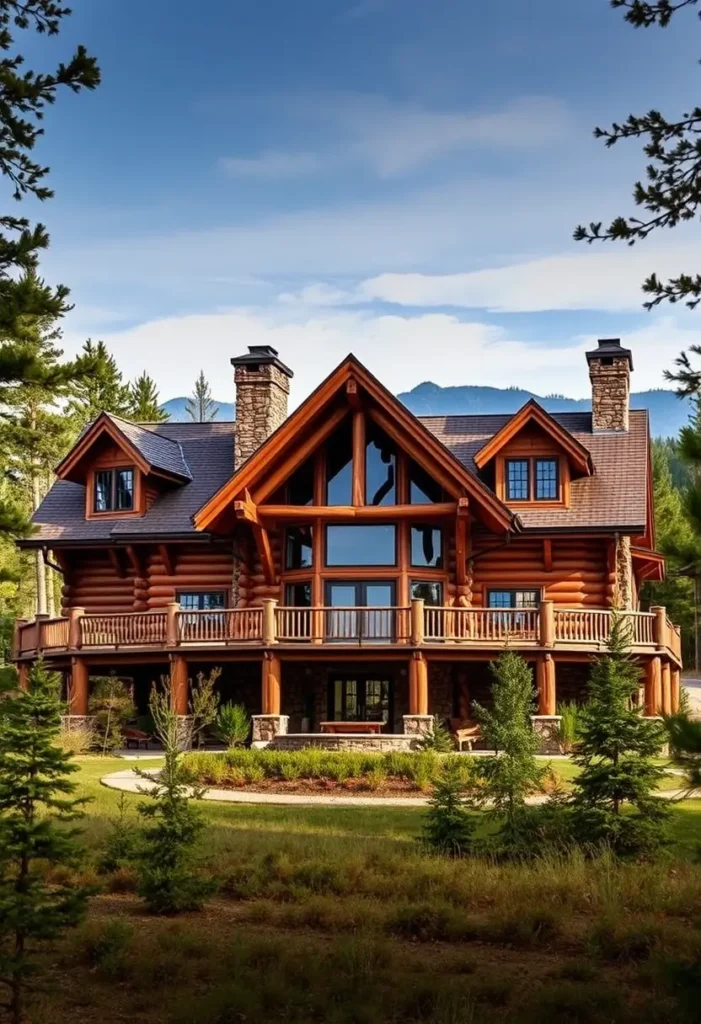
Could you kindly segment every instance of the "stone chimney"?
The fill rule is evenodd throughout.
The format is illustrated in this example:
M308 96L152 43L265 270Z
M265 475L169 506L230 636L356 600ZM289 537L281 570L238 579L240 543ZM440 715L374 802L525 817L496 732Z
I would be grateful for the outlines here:
M247 354L230 359L234 369L234 378L236 390L235 465L238 469L282 423L286 419L289 390L289 381L293 375L292 371L279 360L277 350L270 346L250 346Z
M629 425L630 373L633 369L631 351L622 347L619 339L599 339L597 348L586 353L592 389L592 428L594 432L613 431L628 431Z

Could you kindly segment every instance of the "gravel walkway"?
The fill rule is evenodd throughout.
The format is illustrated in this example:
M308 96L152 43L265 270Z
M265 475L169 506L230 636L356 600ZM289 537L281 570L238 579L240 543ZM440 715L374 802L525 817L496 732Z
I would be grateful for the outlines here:
M240 790L218 789L212 788L204 792L202 799L230 803L256 805L334 806L341 807L422 807L429 805L429 797L400 797L346 796L306 794L287 794L259 793ZM130 793L147 792L153 788L153 783L138 777L133 770L122 770L103 777L100 782L106 787ZM666 790L659 794L662 798L672 800L679 799L686 794L686 790ZM528 805L540 805L548 799L544 794L527 798ZM159 769L150 769L149 773L155 773Z

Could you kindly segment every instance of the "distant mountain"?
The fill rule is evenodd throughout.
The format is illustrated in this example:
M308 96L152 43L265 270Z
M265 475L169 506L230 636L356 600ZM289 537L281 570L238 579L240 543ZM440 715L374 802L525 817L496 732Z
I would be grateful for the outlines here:
M573 399L558 395L543 396L515 387L504 389L470 385L441 387L431 382L423 382L408 392L401 393L397 396L416 415L440 415L504 413L514 413L529 399L534 398L549 412L590 411L591 403L589 399ZM686 422L691 412L691 402L677 398L673 390L655 389L631 394L631 409L647 408L650 413L652 435L659 437L675 437ZM173 421L188 421L185 396L168 400L163 406ZM234 403L218 402L219 410L216 420L234 420Z

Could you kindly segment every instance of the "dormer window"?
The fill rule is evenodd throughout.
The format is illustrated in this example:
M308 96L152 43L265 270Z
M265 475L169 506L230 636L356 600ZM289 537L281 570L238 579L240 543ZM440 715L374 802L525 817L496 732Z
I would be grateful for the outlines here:
M530 494L530 465L528 459L508 459L506 462L506 492L508 501L528 501Z
M537 457L533 458L506 459L506 501L560 501L559 459L552 457Z
M132 511L134 507L134 467L112 469L96 470L94 478L93 511L97 513Z
M537 458L535 461L535 500L558 500L558 463L556 459L552 458Z

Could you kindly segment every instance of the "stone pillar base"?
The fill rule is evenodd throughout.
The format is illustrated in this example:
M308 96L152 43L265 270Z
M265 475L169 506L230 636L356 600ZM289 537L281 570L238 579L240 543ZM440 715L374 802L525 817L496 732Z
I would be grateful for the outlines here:
M279 735L286 735L288 731L289 716L285 715L257 715L252 717L252 746L257 748L265 746L273 740Z
M541 715L531 716L532 725L539 741L539 754L558 754L562 753L562 749L560 739L560 728L561 716L557 715L551 716Z
M434 728L434 715L410 715L403 715L403 731L405 735L424 736L433 732Z
M178 715L178 749L184 751L192 749L193 731L193 716L187 715Z

